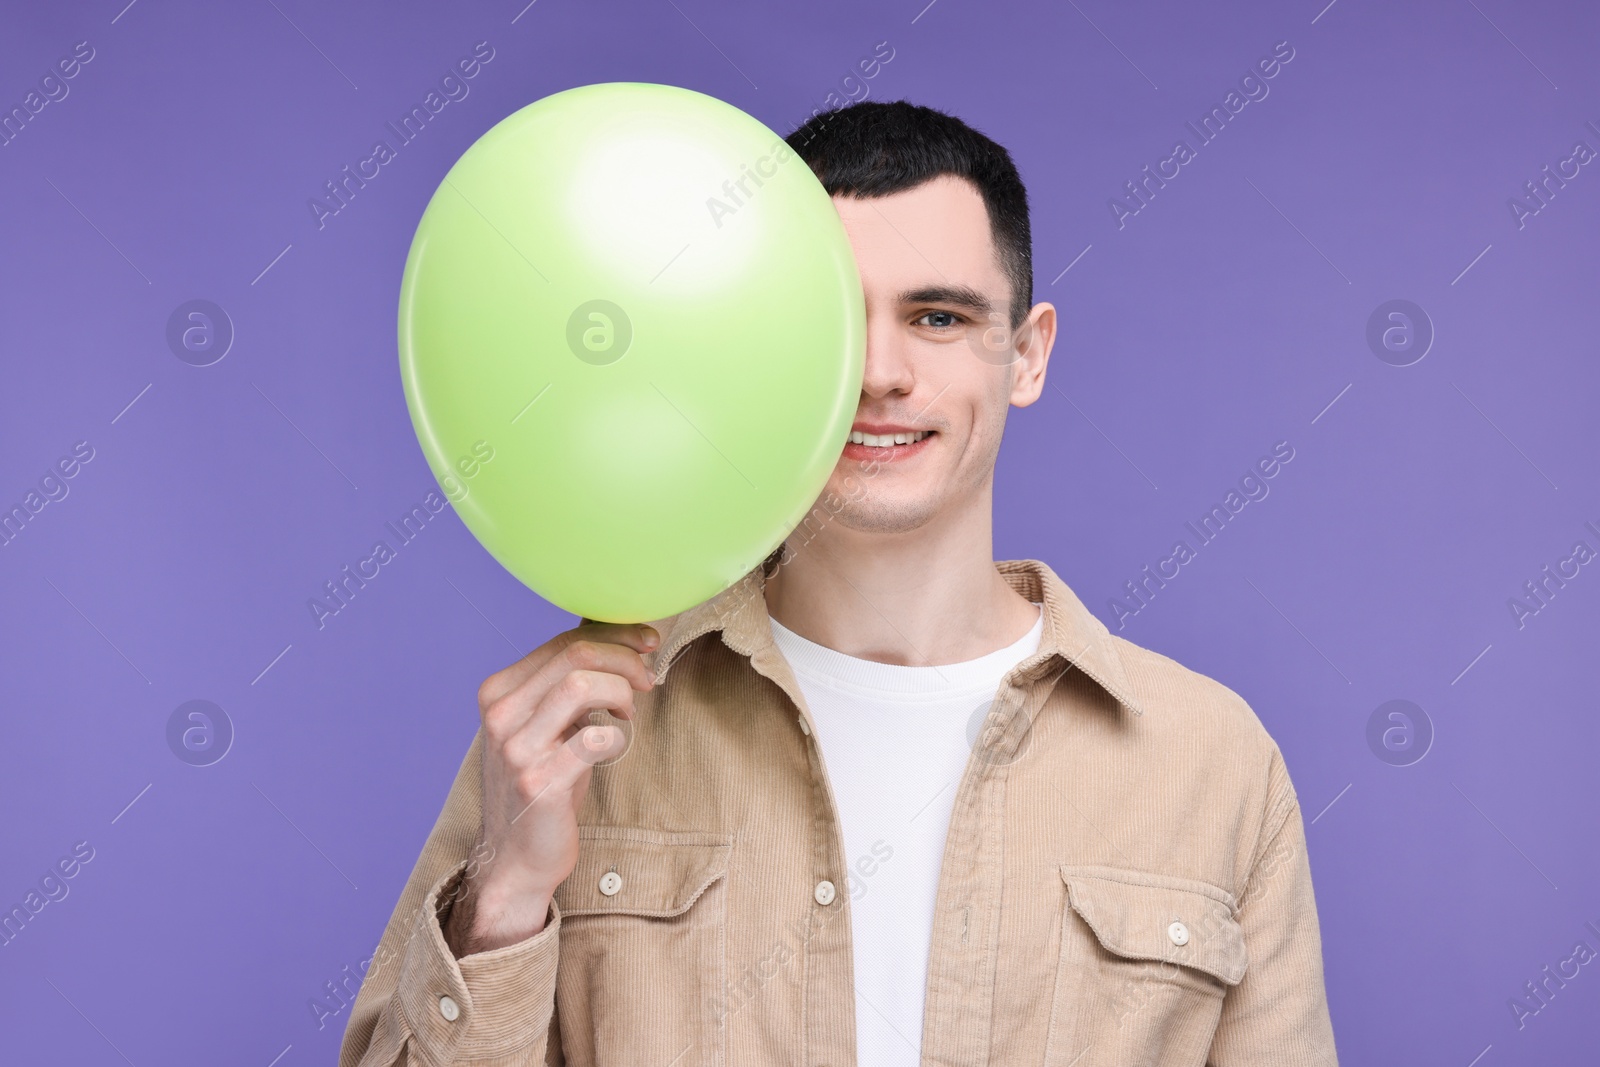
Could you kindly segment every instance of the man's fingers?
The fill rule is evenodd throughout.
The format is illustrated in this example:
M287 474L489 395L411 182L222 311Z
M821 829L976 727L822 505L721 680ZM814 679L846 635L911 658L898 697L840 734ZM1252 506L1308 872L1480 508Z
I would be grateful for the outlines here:
M582 726L562 745L585 765L592 766L609 761L623 754L628 744L627 734L621 727L608 724L587 724Z
M550 690L532 713L503 743L505 758L514 765L534 765L593 710L601 708L608 709L619 718L630 719L633 715L633 689L625 678L610 672L576 670L567 674Z
M485 730L492 739L500 740L519 731L532 716L535 708L560 686L571 684L569 680L574 673L603 673L617 676L625 686L642 692L654 687L654 675L637 651L621 645L575 640L565 646L542 670L531 673L517 686L481 708Z
M620 646L641 655L654 650L660 644L660 635L654 628L644 624L611 624L586 622L575 629L563 632L490 677L479 688L480 709L486 708L531 679L546 673L558 666L555 661L574 644L608 644Z
M524 681L538 672L568 644L567 634L562 634L532 650L523 657L487 678L481 685L478 694L480 709L484 709L514 689Z
M570 754L557 753L555 758L537 772L527 772L518 780L517 795L524 799L507 824L509 828L516 829L519 823L529 827L537 826L541 821L540 814L554 804L570 804L572 794L582 775L591 768Z
M577 638L624 645L641 654L653 651L660 645L660 634L648 624L614 624L585 620L574 632Z
M557 747L537 773L524 782L522 790L530 793L529 798L519 811L512 816L510 824L522 821L543 801L548 804L558 799L567 803L583 777L596 765L620 755L627 748L627 738L618 727L604 725L587 725L579 728L573 736Z

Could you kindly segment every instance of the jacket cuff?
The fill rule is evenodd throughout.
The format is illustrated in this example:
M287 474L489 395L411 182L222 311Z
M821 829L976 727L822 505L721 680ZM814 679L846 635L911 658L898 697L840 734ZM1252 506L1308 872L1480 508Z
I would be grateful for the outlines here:
M431 888L418 912L415 928L398 978L397 997L417 1055L427 1064L449 1064L460 1061L494 1061L523 1051L546 1036L552 1014L561 913L552 899L543 930L522 942L456 959L444 939L440 919L440 901L453 901L468 861L463 860Z

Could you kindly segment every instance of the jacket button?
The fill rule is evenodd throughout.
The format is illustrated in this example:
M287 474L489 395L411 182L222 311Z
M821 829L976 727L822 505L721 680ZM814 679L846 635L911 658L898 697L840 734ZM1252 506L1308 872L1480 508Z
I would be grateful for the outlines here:
M622 879L614 870L603 875L599 882L598 887L601 893L609 897L615 895L622 886Z
M459 1005L449 994L439 997L438 1006L440 1013L445 1020L453 1022L459 1018L460 1012Z
M1180 921L1175 921L1168 927L1167 934L1173 944L1180 947L1186 945L1189 939L1189 932L1187 926Z
M830 904L834 900L836 893L834 884L827 880L822 880L815 886L814 897L818 904L825 906Z

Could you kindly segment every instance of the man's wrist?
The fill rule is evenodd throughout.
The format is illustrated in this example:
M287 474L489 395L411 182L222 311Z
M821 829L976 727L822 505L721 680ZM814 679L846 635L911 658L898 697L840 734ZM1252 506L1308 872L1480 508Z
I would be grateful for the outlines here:
M464 879L460 884L464 891L456 895L448 914L441 916L445 941L456 958L505 947L528 939L543 931L548 919L554 889L507 891L493 885L471 883Z

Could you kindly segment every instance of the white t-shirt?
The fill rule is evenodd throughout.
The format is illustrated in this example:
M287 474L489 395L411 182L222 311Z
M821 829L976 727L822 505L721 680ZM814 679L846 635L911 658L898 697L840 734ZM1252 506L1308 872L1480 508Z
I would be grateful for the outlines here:
M919 1064L926 976L938 879L955 794L990 705L1005 674L1039 649L1043 616L1018 642L972 661L932 667L892 665L851 657L807 640L772 620L773 639L793 670L816 727L816 736L839 809L849 872L839 891L849 892L855 980L858 1063L875 1067Z

